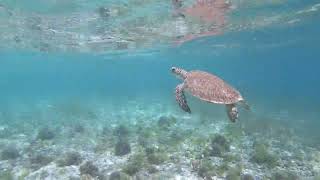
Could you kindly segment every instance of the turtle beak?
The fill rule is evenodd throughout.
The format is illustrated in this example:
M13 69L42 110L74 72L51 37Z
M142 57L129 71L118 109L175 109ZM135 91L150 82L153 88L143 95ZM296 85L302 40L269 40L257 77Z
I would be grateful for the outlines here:
M176 68L174 67L172 67L171 70L172 73L176 73Z
M176 77L176 78L181 79L181 78L178 72L178 68L174 67L173 68L172 66L171 71Z

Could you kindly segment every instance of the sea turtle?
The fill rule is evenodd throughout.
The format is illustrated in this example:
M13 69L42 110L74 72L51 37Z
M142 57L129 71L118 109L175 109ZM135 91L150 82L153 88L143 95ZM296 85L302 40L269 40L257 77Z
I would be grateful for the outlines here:
M234 122L238 119L238 111L236 105L238 103L242 103L247 110L249 107L246 103L244 99L239 92L218 77L214 75L207 72L197 70L188 72L180 68L172 67L171 69L172 73L173 73L184 81L183 83L178 85L175 90L176 96L176 100L181 108L186 112L191 113L191 111L187 103L186 98L184 94L184 89L192 95L204 101L211 103L221 104L225 104L228 116L231 121Z

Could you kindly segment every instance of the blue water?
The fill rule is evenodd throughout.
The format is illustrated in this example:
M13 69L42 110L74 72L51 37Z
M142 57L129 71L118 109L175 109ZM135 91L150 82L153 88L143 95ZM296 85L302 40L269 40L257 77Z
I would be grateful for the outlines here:
M171 98L172 90L178 82L170 72L170 67L175 66L182 67L189 70L200 69L208 71L218 75L238 88L251 101L271 105L270 109L281 104L283 108L294 108L299 109L303 112L312 111L317 112L320 100L318 94L320 87L319 73L317 69L319 64L317 57L319 57L318 44L320 38L314 35L320 30L317 24L308 23L291 29L277 28L268 28L261 30L228 34L220 37L210 38L195 41L173 49L165 49L126 55L125 53L100 55L64 53L33 53L25 51L15 52L2 52L1 78L2 104L18 97L23 99L48 98L52 96L94 96L98 95L111 97L124 95L133 96L155 95ZM212 44L221 44L238 44L239 47L230 48L212 47Z
M96 115L91 121L90 116L82 115L89 111L97 114L98 108L104 108L107 114L116 114L127 108L133 111L140 108L130 107L130 103L135 102L137 107L141 105L140 110L147 111L157 104L151 117L156 117L162 114L173 114L179 118L186 115L177 105L174 98L174 87L181 82L169 72L171 67L175 66L190 70L198 69L214 73L239 90L252 108L250 112L240 109L240 118L237 124L270 123L271 129L276 129L280 124L286 129L293 129L295 136L300 137L299 143L319 151L320 145L319 121L320 115L320 63L319 38L320 26L318 21L319 13L317 12L311 16L304 19L299 24L282 26L278 24L247 30L228 32L222 35L197 39L179 46L164 46L147 49L128 50L102 53L91 52L53 51L46 52L17 48L0 49L0 126L14 129L9 136L0 137L4 148L6 138L14 143L15 134L25 134L31 137L35 137L39 129L44 126L53 126L63 128L70 122L77 122L77 118L92 132L101 130L98 122L108 122L108 118L113 118L112 123L117 122L121 124L123 119L131 114L119 115L120 119L113 119L118 116L103 116ZM204 117L229 124L223 108L201 102L188 96L193 113L189 118L194 119ZM299 2L295 1L288 5L287 12L294 11L303 5L307 7L318 1ZM31 11L33 7L22 5L11 5L15 8L22 7ZM276 8L271 5L262 8L268 12L273 9L277 12ZM70 116L60 113L68 110L74 108ZM0 171L6 170L4 160L0 166ZM65 7L78 9L71 3ZM300 171L300 179L307 175ZM24 147L20 147L21 154L25 152ZM54 107L59 110L51 110L50 107ZM52 8L55 13L60 11ZM147 122L154 119L144 119ZM261 132L260 137L266 136ZM24 165L16 166L21 169ZM111 105L114 109L107 109ZM150 115L141 116L142 119ZM136 140L131 140L134 145ZM307 177L315 177L314 174ZM1 4L10 3L6 1ZM310 166L316 167L314 163ZM68 130L58 130L63 132Z

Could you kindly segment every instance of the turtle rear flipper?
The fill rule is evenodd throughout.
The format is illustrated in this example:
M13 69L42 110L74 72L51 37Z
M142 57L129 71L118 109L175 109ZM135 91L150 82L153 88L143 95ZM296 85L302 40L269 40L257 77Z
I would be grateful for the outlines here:
M249 111L251 111L251 109L249 105L245 100L241 100L240 102L239 100L240 105L244 108Z
M186 112L191 113L191 111L187 103L186 97L185 97L184 93L183 89L184 90L183 84L179 84L176 88L175 90L176 96L176 100L181 108L182 109Z
M228 116L230 120L230 121L235 122L238 118L238 112L237 108L235 104L228 104L226 105L227 111Z

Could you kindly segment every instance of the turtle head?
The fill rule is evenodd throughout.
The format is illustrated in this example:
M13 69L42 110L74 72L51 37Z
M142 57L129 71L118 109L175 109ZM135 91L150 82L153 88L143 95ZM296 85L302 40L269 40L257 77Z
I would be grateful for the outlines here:
M180 68L174 67L172 67L171 70L171 72L175 74L178 78L183 79L183 80L186 79L187 75L187 71L184 70Z

